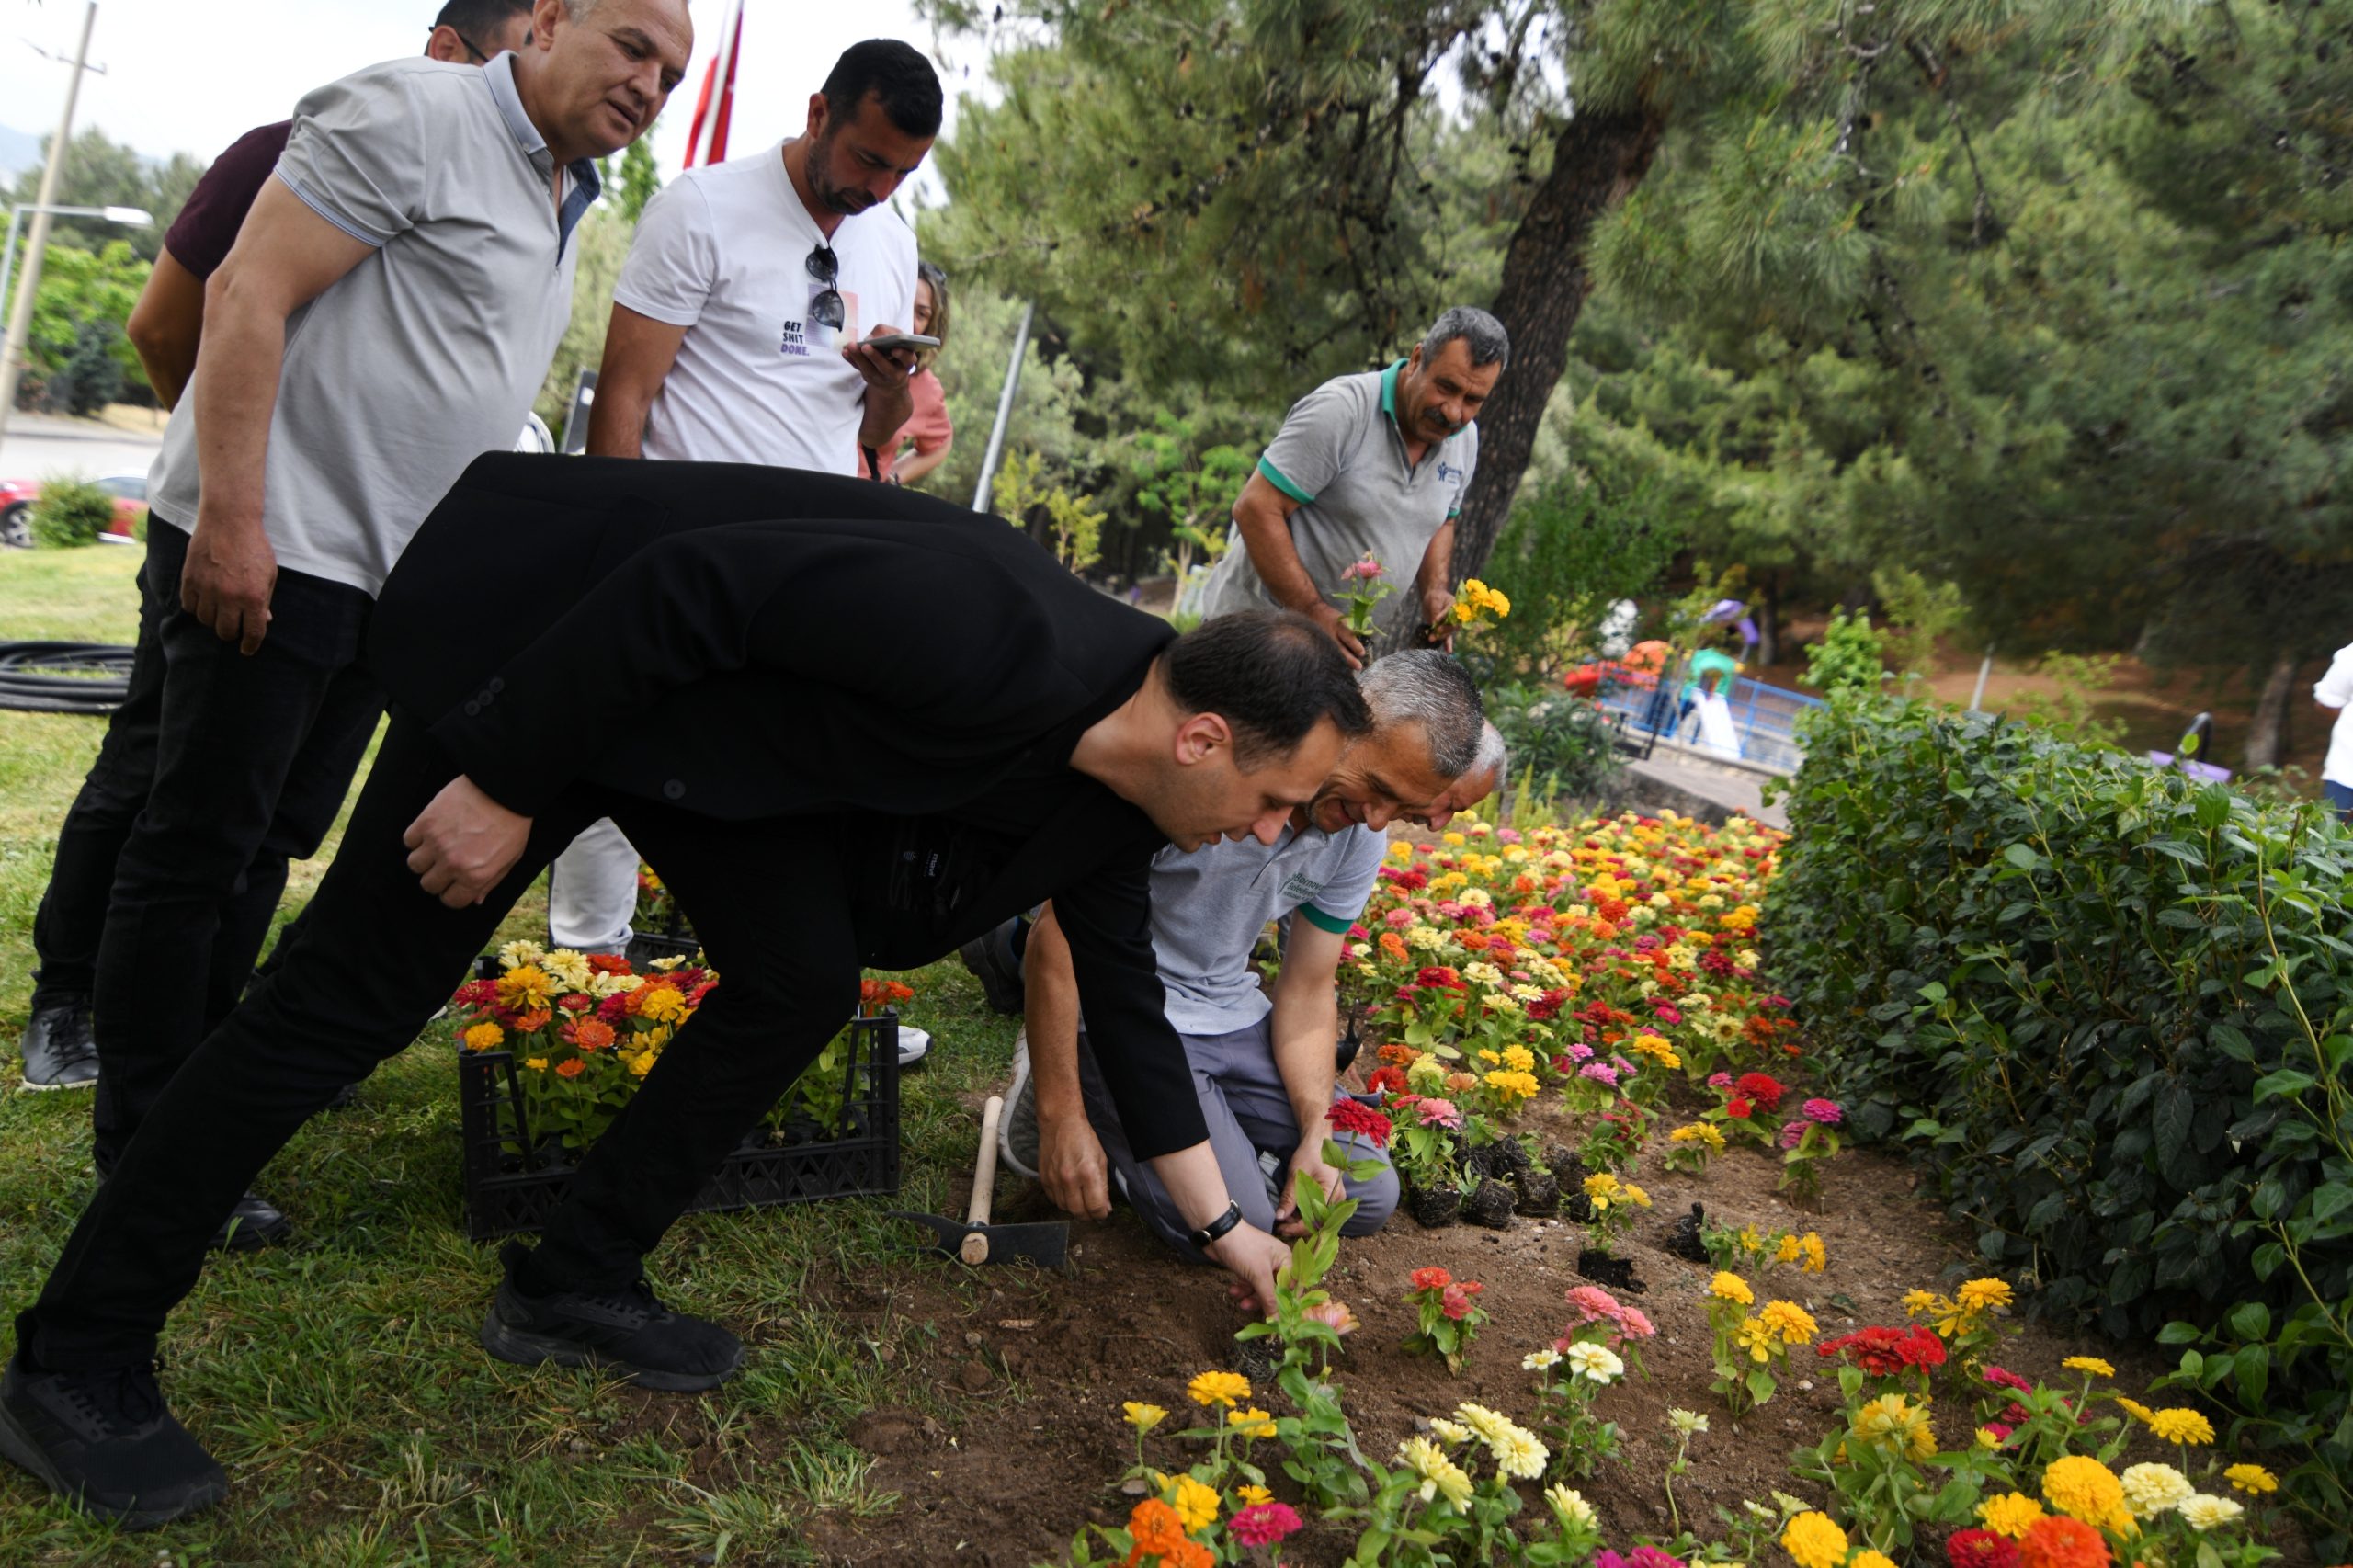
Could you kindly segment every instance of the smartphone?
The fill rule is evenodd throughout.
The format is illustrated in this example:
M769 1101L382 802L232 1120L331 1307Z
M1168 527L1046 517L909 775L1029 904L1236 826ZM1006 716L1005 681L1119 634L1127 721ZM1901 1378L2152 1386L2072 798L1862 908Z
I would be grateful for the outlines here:
M869 337L860 341L863 346L883 350L934 348L940 347L941 340L934 336L906 333L897 333Z

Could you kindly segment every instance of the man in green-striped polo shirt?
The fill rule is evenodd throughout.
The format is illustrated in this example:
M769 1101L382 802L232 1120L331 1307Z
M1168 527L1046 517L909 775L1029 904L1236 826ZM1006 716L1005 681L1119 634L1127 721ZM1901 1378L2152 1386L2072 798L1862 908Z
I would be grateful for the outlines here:
M1315 619L1360 668L1370 651L1343 623L1341 573L1369 553L1382 564L1394 591L1374 609L1378 638L1390 645L1415 629L1441 622L1452 605L1449 573L1456 517L1475 470L1479 443L1475 417L1508 362L1508 336L1493 314L1460 305L1444 312L1408 357L1381 370L1335 378L1294 405L1233 508L1238 544L1222 558L1205 591L1204 608L1209 617L1271 606L1293 608Z

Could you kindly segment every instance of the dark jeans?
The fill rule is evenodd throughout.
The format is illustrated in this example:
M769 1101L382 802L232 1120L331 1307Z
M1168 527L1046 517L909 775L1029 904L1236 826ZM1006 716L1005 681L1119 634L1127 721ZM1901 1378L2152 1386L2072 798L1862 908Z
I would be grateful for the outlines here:
M268 637L250 658L188 615L178 601L188 536L153 518L141 582L141 626L127 703L112 717L98 756L60 835L55 868L36 922L37 1005L80 989L92 993L101 1071L93 1109L98 1163L109 1165L180 1064L242 994L286 881L288 860L315 853L343 801L383 705L380 689L356 661L372 601L360 590L300 573L281 572L273 593Z
M2324 801L2338 813L2340 820L2349 826L2353 826L2353 785L2344 784L2325 780L2323 786Z
M903 968L947 950L877 907L870 891L886 881L879 834L848 831L838 818L722 823L591 788L572 789L533 822L529 846L510 876L481 904L452 910L424 893L405 863L403 832L457 770L417 722L397 711L335 861L281 960L171 1081L80 1220L38 1302L17 1320L19 1342L59 1370L116 1366L152 1355L164 1319L197 1279L209 1237L267 1161L337 1089L407 1046L458 984L516 898L582 827L610 814L670 887L724 980L674 1040L623 1112L588 1153L517 1279L528 1291L622 1286L725 1156L838 1030L855 1007L860 961Z

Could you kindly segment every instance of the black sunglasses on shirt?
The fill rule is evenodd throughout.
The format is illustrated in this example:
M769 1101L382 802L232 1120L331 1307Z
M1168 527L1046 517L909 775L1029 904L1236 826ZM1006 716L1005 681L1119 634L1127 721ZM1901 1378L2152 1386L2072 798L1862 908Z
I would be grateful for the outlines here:
M811 301L810 318L832 330L840 331L846 324L845 302L837 289L838 261L830 245L821 241L807 256L804 265L809 276L825 287Z

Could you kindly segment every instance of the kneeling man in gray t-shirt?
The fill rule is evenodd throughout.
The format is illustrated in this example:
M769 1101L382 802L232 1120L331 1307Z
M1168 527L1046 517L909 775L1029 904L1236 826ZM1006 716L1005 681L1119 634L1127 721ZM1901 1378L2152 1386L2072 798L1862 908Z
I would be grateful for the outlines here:
M1269 845L1250 837L1218 842L1188 855L1167 848L1154 861L1151 881L1154 944L1168 1016L1183 1040L1215 1153L1245 1221L1265 1230L1298 1233L1292 1173L1306 1171L1331 1197L1358 1201L1344 1234L1369 1235L1383 1224L1398 1202L1398 1183L1382 1153L1357 1133L1334 1133L1326 1119L1336 1098L1336 973L1351 927L1365 906L1387 851L1386 825L1403 817L1439 825L1488 749L1477 688L1449 655L1419 650L1378 660L1359 677L1376 728L1345 753L1318 794ZM1036 1172L1059 1208L1092 1218L1108 1214L1113 1178L1153 1231L1188 1257L1207 1262L1150 1167L1131 1153L1085 1031L1068 952L1050 909L1029 937L1025 965L1027 1043L1017 1065L1004 1156L1018 1169ZM1279 976L1268 994L1250 961L1267 922L1290 918ZM1325 1139L1336 1138L1353 1158L1382 1161L1376 1176L1354 1181L1322 1158Z

